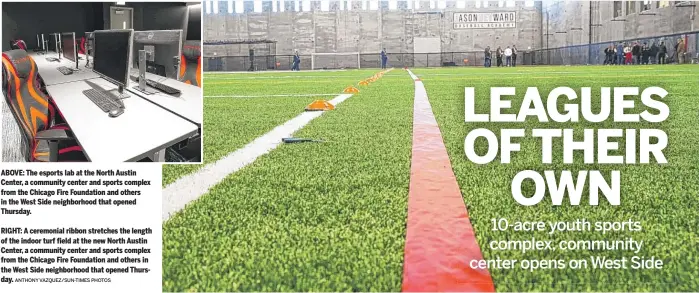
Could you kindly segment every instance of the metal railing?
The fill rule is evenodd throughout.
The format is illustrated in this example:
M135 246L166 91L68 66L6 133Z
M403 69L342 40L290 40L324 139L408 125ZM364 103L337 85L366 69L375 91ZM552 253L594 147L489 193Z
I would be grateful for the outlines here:
M657 45L664 40L668 53L667 62L676 62L675 45L678 38L686 35L687 51L685 62L690 64L699 51L699 31L687 33L598 43L528 51L520 50L517 57L517 65L570 65L603 64L605 58L604 49L611 45L615 45L621 42L629 43L638 42L645 42L650 46L654 41ZM435 67L458 66L483 66L485 60L483 51L471 51L469 52L414 53L387 53L388 58L387 67ZM205 57L203 67L205 71L255 71L278 70L292 70L293 55L257 55L252 57L248 56L215 56ZM349 69L358 67L356 55L315 55L316 69ZM381 68L381 60L379 52L378 53L360 54L359 63L359 68ZM300 55L300 70L310 70L312 66L312 55ZM492 66L496 67L495 49L492 49ZM655 58L651 58L650 62L655 62Z

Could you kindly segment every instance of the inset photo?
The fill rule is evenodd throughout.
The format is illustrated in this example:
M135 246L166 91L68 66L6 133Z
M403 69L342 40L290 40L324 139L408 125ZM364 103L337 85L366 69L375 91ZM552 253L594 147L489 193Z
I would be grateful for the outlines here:
M2 2L2 111L1 146L3 162L129 162L201 163L203 108L201 73L201 2Z

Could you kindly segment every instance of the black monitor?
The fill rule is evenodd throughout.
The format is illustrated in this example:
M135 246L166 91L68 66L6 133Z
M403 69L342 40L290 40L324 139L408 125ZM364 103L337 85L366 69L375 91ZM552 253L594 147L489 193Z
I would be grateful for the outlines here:
M76 69L79 69L78 63L78 54L76 48L75 32L69 33L63 33L61 39L62 39L61 46L63 50L63 54L65 58L76 63Z
M166 77L177 79L178 65L174 66L173 57L179 58L181 54L182 44L182 30L153 30L151 31L135 31L133 37L133 47L132 51L133 57L133 68L139 68L139 60L138 55L140 50L145 50L151 54L146 61L147 72Z
M128 86L129 77L129 69L131 62L131 53L133 30L130 29L126 30L99 30L94 32L94 36L93 71L110 82L119 86L119 92L122 93L124 88Z

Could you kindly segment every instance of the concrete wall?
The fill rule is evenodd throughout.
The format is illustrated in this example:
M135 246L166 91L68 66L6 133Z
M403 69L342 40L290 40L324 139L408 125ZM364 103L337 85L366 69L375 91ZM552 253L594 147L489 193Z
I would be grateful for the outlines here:
M69 3L47 2L42 3L32 2L6 2L2 4L2 51L10 50L10 40L14 38L24 39L29 49L33 49L37 47L36 35L41 33L46 34L57 32L76 32L76 37L83 36L85 31L91 31L101 28L101 15L98 13L101 3Z
M235 14L204 14L204 40L218 40L267 39L277 41L275 54L292 54L297 49L302 56L313 53L346 52L377 53L384 47L390 53L413 53L413 39L423 37L441 37L441 52L481 51L489 44L492 48L516 44L520 48L541 48L541 15L536 7L524 7L524 1L517 1L517 7L509 8L475 8L475 2L468 2L466 9L456 9L452 1L446 10L429 10L429 1L421 1L421 10L361 10L361 3L353 1L353 10L294 12L274 12ZM517 27L504 29L454 29L452 21L454 11L465 12L496 12L517 11ZM226 46L206 46L204 56L242 56L248 56L248 47L244 45L230 45Z

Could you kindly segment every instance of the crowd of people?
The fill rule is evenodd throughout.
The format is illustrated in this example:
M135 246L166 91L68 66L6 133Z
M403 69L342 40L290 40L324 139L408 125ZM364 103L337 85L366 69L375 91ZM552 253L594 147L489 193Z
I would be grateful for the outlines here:
M503 50L499 45L497 48L495 53L496 57L496 67L512 67L516 66L517 56L518 52L516 47L514 44L512 47L508 46ZM484 67L492 67L492 54L490 46L487 46L484 53L485 57ZM503 64L503 56L505 61Z
M649 45L647 42L619 43L616 45L611 45L604 49L605 58L602 65L621 65L644 64L662 64L675 63L682 64L686 63L686 46L684 38L679 38L674 46L674 54L670 55L667 46L663 40L658 43L653 42Z

